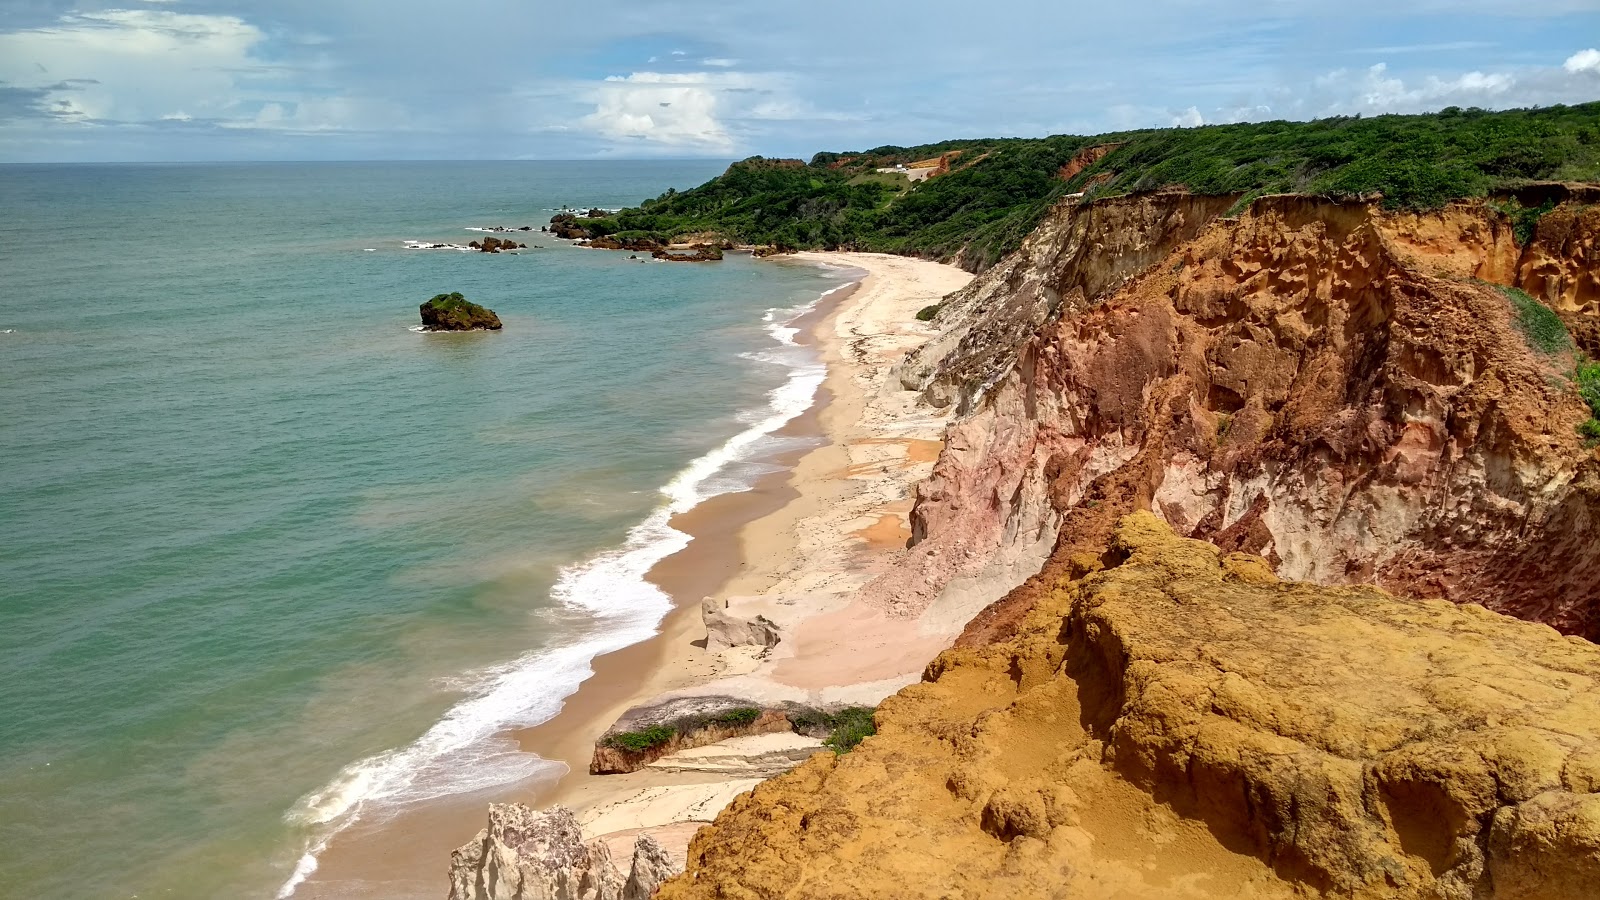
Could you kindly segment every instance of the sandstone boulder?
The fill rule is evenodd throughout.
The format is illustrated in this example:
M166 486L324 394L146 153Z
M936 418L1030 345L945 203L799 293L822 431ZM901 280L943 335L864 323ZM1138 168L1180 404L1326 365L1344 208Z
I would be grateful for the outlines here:
M727 604L713 597L706 597L702 603L702 618L707 630L706 651L714 653L741 646L757 646L767 649L777 645L780 640L780 630L777 624L759 614L747 619L732 615L727 612Z
M667 855L655 840L644 834L637 839L630 872L625 878L615 865L604 841L583 842L581 829L571 811L560 806L537 812L521 804L490 804L489 825L470 842L452 853L449 900L646 900L673 870Z

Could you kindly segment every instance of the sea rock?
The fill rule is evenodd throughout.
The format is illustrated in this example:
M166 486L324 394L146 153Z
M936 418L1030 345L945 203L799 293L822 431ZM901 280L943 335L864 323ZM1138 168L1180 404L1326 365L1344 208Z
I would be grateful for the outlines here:
M624 877L614 863L604 841L583 842L581 829L571 811L559 805L540 812L516 803L490 805L488 826L467 844L453 852L448 877L450 885L449 900L646 900L674 867L655 839L643 834L636 841L630 873Z
M526 249L526 244L520 244L514 240L491 237L487 237L480 242L476 241L470 242L468 246L481 252L494 253L518 249Z
M780 630L777 624L759 614L747 619L737 617L728 613L726 602L713 597L706 597L702 603L702 619L707 629L706 650L714 653L736 647L755 645L766 649L775 646L780 642Z
M468 301L458 291L447 294L439 294L419 306L422 323L429 331L501 330L502 323L493 311Z
M1125 517L1087 574L1057 582L1002 644L948 650L929 665L922 681L884 702L876 716L877 732L843 757L824 753L734 801L690 842L688 871L661 887L660 900L727 898L894 897L1352 898L1574 900L1600 893L1600 647L1475 606L1398 599L1370 586L1338 587L1279 581L1266 560L1180 537L1148 511Z
M589 239L592 235L586 227L578 223L577 216L571 213L560 213L554 216L546 228L549 232L562 239L575 240Z

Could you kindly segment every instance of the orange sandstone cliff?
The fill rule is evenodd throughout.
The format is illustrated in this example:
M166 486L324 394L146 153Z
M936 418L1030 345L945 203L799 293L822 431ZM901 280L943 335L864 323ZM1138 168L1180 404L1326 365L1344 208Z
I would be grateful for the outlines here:
M1594 329L1600 207L1565 206L1548 216L1530 246L1518 247L1508 220L1483 204L1462 204L1429 214L1390 214L1372 205L1292 197L1264 198L1236 219L1216 219L1222 200L1162 194L1060 207L1016 254L945 303L937 320L944 332L903 364L900 378L933 401L963 407L934 475L918 492L911 560L872 588L910 609L983 582L992 601L1021 579L998 577L1031 567L1049 574L1074 552L1100 553L1116 518L1135 509L1152 509L1181 533L1262 555L1285 577L1327 583L1377 583L1405 596L1471 602L1592 638L1600 637L1600 540L1600 466L1575 430L1590 414L1571 381L1573 356L1533 351L1515 324L1513 305L1493 282L1519 285L1563 314L1581 344ZM975 640L1018 612L1001 606L978 617Z
M1592 414L1572 381L1578 353L1600 353L1600 188L1556 184L1529 188L1528 205L1556 202L1529 240L1494 206L1474 201L1427 213L1385 211L1378 203L1270 196L1249 204L1173 191L1056 206L1020 249L940 304L929 341L897 367L897 381L932 405L956 409L933 475L917 488L909 550L861 590L877 609L965 630L923 677L879 707L876 734L843 757L824 752L738 798L691 841L687 872L660 887L658 898L1441 898L1600 898L1600 646L1600 459L1577 430ZM1574 347L1535 349L1505 289L1518 288L1562 317Z
M1583 638L1600 639L1600 462L1576 430L1591 414L1573 384L1574 351L1532 348L1504 287L1518 287L1560 314L1582 350L1600 354L1599 209L1589 187L1551 186L1558 205L1524 246L1506 215L1478 202L1427 213L1390 212L1373 203L1270 196L1231 216L1233 200L1169 192L1057 207L1020 250L940 305L936 336L899 366L901 383L958 412L933 475L918 488L909 554L863 590L904 615L944 614L971 620L959 642L878 711L879 734L842 758L826 753L737 800L691 843L688 872L663 887L660 898L1036 897L1600 898L1600 650Z
M1151 513L1124 518L1101 571L1053 585L1004 643L947 651L930 665L923 681L882 704L876 735L842 758L826 753L742 796L691 841L688 871L658 891L660 900L727 898L1126 897L1581 898L1600 891L1600 650L1546 627L1443 601L1401 601L1373 587L1326 587L1277 580L1264 560L1178 537Z

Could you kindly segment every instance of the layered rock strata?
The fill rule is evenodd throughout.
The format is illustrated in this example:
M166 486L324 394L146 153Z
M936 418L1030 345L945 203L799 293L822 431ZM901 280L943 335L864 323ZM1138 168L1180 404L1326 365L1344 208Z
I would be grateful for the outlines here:
M1053 584L1005 642L942 653L918 684L885 701L877 716L878 733L846 756L821 755L737 799L691 842L688 871L659 890L662 900L714 898L1122 897L1583 898L1600 893L1600 648L1546 627L1447 602L1399 600L1373 587L1327 587L1278 580L1264 559L1181 538L1148 512L1124 518L1103 557L1081 560L1085 568L1107 568Z
M1568 205L1545 215L1532 242L1519 247L1510 219L1485 204L1465 204L1426 214L1388 213L1374 205L1289 197L1263 198L1237 218L1219 219L1218 200L1163 194L1060 207L1017 253L947 301L937 320L943 333L900 368L901 380L934 401L969 409L947 432L946 447L913 512L913 549L905 564L867 588L885 603L913 615L977 580L1016 582L1043 567L1043 584L1065 571L1075 553L1100 553L1118 516L1149 508L1187 535L1262 554L1286 577L1328 583L1375 583L1405 595L1476 603L1593 638L1600 636L1594 585L1600 582L1600 467L1575 430L1590 414L1570 381L1573 358L1534 351L1518 328L1512 303L1492 282L1521 287L1563 314L1580 340L1593 329L1593 256L1600 211ZM1041 588L1036 584L976 618L967 643L1003 637Z

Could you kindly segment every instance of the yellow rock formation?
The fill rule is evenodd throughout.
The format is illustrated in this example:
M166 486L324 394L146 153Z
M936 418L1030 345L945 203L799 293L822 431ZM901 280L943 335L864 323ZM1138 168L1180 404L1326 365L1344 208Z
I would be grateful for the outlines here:
M691 842L688 872L661 888L659 898L1209 898L1214 897L1501 898L1570 900L1600 893L1600 647L1473 606L1397 600L1377 589L1280 582L1261 559L1178 537L1148 512L1124 518L1101 570L1047 591L1007 643L945 652L928 667L924 680L883 703L877 735L843 758L824 753L738 799Z

